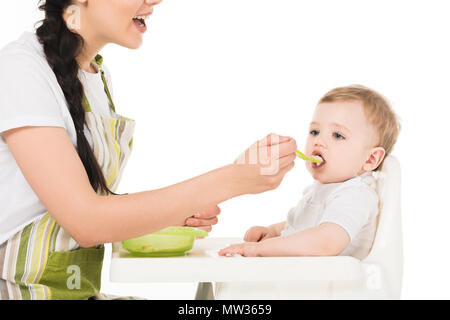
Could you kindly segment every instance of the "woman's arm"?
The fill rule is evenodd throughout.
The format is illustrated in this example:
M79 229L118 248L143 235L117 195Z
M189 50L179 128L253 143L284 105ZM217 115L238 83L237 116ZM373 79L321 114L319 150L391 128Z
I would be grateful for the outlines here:
M233 165L229 165L177 184L160 189L124 195L110 195L97 198L92 211L89 225L92 229L87 233L94 236L91 240L93 244L111 242L133 237L159 230L169 225L183 225L186 217L191 216L198 211L202 211L235 196L236 192L233 183ZM95 230L101 224L101 233Z
M242 194L263 192L277 187L285 175L294 165L296 145L293 139L287 140L279 146L279 169L275 175L261 175L259 165L236 164L228 165L180 183L165 188L124 195L99 196L92 188L83 165L64 128L60 127L21 127L3 132L2 134L18 165L29 184L44 205L60 226L64 229L83 247L127 239L158 230L169 225L183 224L185 219L199 211L205 210L226 200Z

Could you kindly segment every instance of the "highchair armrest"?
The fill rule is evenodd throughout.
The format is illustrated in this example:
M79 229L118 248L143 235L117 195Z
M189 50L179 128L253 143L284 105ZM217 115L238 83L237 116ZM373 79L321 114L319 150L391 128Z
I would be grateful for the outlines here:
M243 257L239 256L227 257L220 257L216 252L230 244L242 242L240 238L206 238L196 240L193 248L185 257L157 258L138 258L132 257L121 247L120 243L114 243L110 271L111 281L122 282L208 282L263 281L294 281L311 280L334 281L348 281L360 279L363 277L361 260L348 256L328 257Z

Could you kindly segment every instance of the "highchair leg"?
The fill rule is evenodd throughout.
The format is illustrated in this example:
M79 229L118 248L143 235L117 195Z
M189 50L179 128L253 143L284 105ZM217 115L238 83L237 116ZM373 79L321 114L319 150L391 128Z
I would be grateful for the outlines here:
M195 300L215 300L214 295L213 287L211 282L200 282L198 285L195 297Z

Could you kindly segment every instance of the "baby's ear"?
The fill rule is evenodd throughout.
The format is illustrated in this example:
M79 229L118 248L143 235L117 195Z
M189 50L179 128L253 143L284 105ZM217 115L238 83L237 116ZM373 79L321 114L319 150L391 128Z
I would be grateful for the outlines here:
M376 169L380 164L384 158L385 154L385 149L381 147L375 147L370 150L370 153L368 158L364 164L362 168L366 171L372 171Z

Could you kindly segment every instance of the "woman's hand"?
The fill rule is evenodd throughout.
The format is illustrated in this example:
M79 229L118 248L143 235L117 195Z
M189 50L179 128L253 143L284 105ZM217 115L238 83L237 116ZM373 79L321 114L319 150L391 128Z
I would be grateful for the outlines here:
M199 212L192 216L186 218L184 226L194 227L205 230L205 231L210 232L212 229L212 225L218 224L218 220L217 216L221 213L221 209L217 206L212 207L212 208ZM203 238L202 236L197 238Z
M281 136L274 134L269 134L268 136L256 142L251 146L235 160L233 164L234 168L235 187L238 194L254 194L263 192L277 188L281 183L286 173L294 167L294 162L296 158L296 153L297 147L296 142L293 138Z
M249 257L254 257L258 256L257 253L257 248L259 244L258 242L244 242L246 243L235 244L222 249L217 253L221 256L222 256L238 254L242 256Z
M257 242L262 241L269 238L276 237L277 235L271 228L262 226L255 226L247 230L247 231L244 237L244 241L249 242Z

